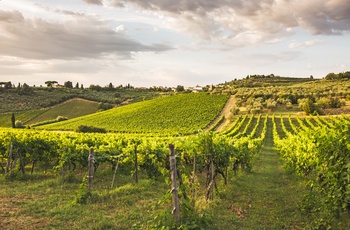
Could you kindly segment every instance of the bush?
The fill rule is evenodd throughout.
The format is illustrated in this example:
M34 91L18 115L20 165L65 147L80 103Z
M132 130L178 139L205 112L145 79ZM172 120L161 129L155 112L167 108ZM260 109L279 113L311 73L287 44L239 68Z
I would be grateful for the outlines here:
M20 121L18 119L15 123L15 127L18 128L24 128L27 126L23 125L24 124Z
M76 130L76 132L89 133L106 133L107 131L103 128L94 127L92 126L80 125Z
M98 105L98 109L101 110L108 110L113 108L114 106L113 105L108 103L104 103L100 102Z
M305 115L309 115L314 113L316 112L320 113L318 111L318 109L315 103L314 104L311 98L302 98L304 99L299 99L298 102L299 108L307 114Z
M68 120L68 118L63 116L59 116L56 118L57 122Z
M239 115L237 114L241 111L240 110L238 107L235 106L232 108L231 109L230 111L231 115L235 116L233 115Z

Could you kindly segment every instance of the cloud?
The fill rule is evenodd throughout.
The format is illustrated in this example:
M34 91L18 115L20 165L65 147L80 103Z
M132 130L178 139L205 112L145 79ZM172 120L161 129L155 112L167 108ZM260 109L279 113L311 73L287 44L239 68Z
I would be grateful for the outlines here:
M310 41L299 42L293 41L295 42L290 43L288 47L292 49L305 48L314 46L324 44L324 42L320 40L308 40Z
M103 5L103 0L82 0L85 2L89 4L102 5Z
M174 26L185 31L208 40L217 40L240 45L243 37L244 43L251 44L272 40L277 37L289 35L292 28L301 28L308 31L313 34L340 34L344 32L350 31L350 5L348 0L310 0L306 1L294 0L262 0L258 1L254 0L203 0L199 1L191 0L109 0L110 5L119 7L124 6L132 6L150 11L157 12L171 18Z
M126 34L126 30L124 26L125 25L120 24L122 25L117 26L115 30L116 32Z
M171 49L171 47L163 44L144 45L128 37L125 33L121 33L107 26L107 22L99 20L93 17L89 17L82 14L70 20L59 23L55 22L49 22L39 18L27 19L18 11L0 11L0 55L11 56L33 59L65 59L94 58L112 54L124 58L130 58L134 52L159 52Z

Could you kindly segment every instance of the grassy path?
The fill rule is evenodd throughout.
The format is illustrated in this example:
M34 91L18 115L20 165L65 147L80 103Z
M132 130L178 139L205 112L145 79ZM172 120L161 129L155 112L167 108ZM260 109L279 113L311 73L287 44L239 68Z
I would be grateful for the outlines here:
M217 117L206 129L207 130L209 130L217 124L223 116L225 117L224 121L216 128L216 131L221 131L223 127L224 127L230 122L229 118L230 112L231 114L230 110L234 107L235 103L235 98L232 94L229 99L227 101L223 109L219 115Z
M234 182L231 189L232 203L228 204L228 208L232 211L236 218L233 220L235 229L304 229L306 221L301 212L298 206L305 192L305 188L300 180L294 176L286 174L277 152L274 149L273 142L271 118L269 118L268 123L267 137L262 151L254 163L252 172L241 176Z

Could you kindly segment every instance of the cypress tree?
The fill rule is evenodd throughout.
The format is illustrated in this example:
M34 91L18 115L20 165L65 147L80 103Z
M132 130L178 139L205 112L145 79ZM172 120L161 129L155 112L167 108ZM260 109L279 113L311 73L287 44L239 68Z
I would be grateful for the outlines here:
M15 128L15 116L13 112L12 115L11 120L12 124L12 128Z

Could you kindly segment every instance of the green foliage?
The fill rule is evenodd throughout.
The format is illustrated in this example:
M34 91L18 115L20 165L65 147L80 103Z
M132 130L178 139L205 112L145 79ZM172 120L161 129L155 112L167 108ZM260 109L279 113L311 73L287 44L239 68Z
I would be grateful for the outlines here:
M12 113L11 118L11 122L12 128L13 128L17 127L15 125L15 121L16 121L14 113Z
M236 114L237 116L240 110L239 108L235 106L236 107L234 107L230 110L230 114L231 120Z
M32 117L37 117L44 113L47 110L30 110L28 111L15 113L15 119L20 120L24 123L23 124L27 125L30 120L34 118ZM12 124L11 113L0 113L0 127L12 127Z
M24 85L17 89L3 89L0 95L0 113L7 112L16 112L30 110L37 110L54 106L74 98L79 98L97 102L115 104L116 99L120 102L128 102L128 103L140 101L147 99L152 99L159 96L159 92L155 92L151 90L139 89L123 89L125 88L115 89L103 88L99 91L87 89L75 88L28 87ZM60 115L64 115L70 118L73 117L62 113L48 119L52 119ZM118 98L116 98L116 94L119 94Z
M322 97L316 101L317 105L319 105L322 109L335 108L340 108L345 105L345 102L340 100L339 98L335 97Z
M86 133L106 133L106 130L104 128L100 128L92 126L80 125L80 127L79 125L75 131L77 132Z
M56 119L44 121L36 123L31 125L31 127L36 127L38 126L50 124L63 121L68 120L68 118L63 116L58 116Z
M169 211L165 209L158 212L155 216L153 221L149 224L152 229L181 229L188 230L203 229L207 229L211 226L214 221L214 216L204 210L205 211L199 211L194 209L188 202L185 202L180 204L181 215L181 219L180 223L175 223L173 216ZM166 196L167 199L163 199L163 203L168 202L172 197Z
M86 176L85 176L82 181L83 182L79 185L79 189L76 192L76 194L73 201L72 200L72 205L80 204L84 204L93 203L97 198L96 199L96 194L94 194L88 190L88 181Z
M25 128L25 125L23 125L22 121L18 120L16 120L15 125L16 128Z
M24 95L26 96L34 94L34 92L33 88L32 88L27 84L25 82L22 86L18 87L17 86L16 92L20 95Z
M56 124L44 126L45 129L74 130L75 127L82 125L101 127L109 131L114 131L124 133L139 133L178 134L189 134L198 132L198 130L203 129L211 123L220 112L228 99L228 95L211 95L203 93L191 94L180 94L137 103L86 116Z
M313 114L313 113L318 111L318 109L317 107L311 98L302 98L304 99L299 99L298 102L299 108L307 114L305 115Z
M350 71L345 71L347 72L343 72L336 74L334 73L330 73L326 75L325 79L328 80L337 80L346 79L350 79Z
M327 126L318 127L308 129L304 127L305 131L300 132L294 135L290 135L285 139L277 141L277 146L289 169L296 172L299 176L308 176L312 188L320 192L322 199L323 207L330 211L334 216L341 212L350 211L350 189L349 185L350 171L349 143L350 137L348 127L348 122L344 120L338 122L334 128L330 128Z
M99 110L106 110L110 109L114 107L112 104L108 103L104 103L100 102L98 105Z
M247 179L249 184L253 183L250 179L259 174L264 181L266 175L255 170L254 160L262 147L266 135L273 138L267 130L268 122L273 121L273 133L274 141L289 169L306 178L317 196L306 199L300 207L304 213L311 212L320 216L312 221L312 228L327 228L331 218L320 214L327 210L335 216L347 211L349 202L349 176L350 169L348 144L350 140L349 117L331 117L316 121L319 117L298 119L289 116L288 120L294 122L295 127L287 123L282 124L283 116L278 119L253 115L238 118L227 133L201 132L197 135L182 137L167 137L154 134L150 137L143 135L55 132L15 129L0 129L0 164L4 165L7 159L10 143L14 144L14 152L21 152L27 169L33 162L50 167L54 167L61 173L73 165L77 166L75 173L79 173L81 168L86 169L88 150L93 147L96 154L96 164L104 170L102 174L107 175L109 179L96 177L101 185L98 192L88 192L85 180L77 192L74 183L65 183L71 180L72 171L67 173L68 177L56 187L46 186L44 182L27 186L25 192L44 188L42 194L32 197L45 197L40 214L57 222L58 217L63 219L61 223L76 227L87 226L78 219L82 216L93 224L93 228L178 229L215 229L218 212L211 212L212 203L207 204L192 202L202 195L198 189L196 197L190 194L191 189L206 188L202 171L211 159L217 170L225 172L225 168L232 169L236 162L246 171L254 170ZM170 193L164 190L159 182L168 179L169 175L168 143L175 143L178 168L182 173L182 183L179 187L182 221L176 226L171 215L170 200ZM128 184L106 192L110 185L109 181L111 171L105 167L118 161L120 166L127 175L120 175L119 180L130 177L133 167L135 145L137 147L139 168L145 177L155 179L151 182L154 186L148 186ZM242 184L238 182L244 177L237 177L233 180L237 185L233 198L238 199L244 194ZM95 210L103 210L101 216L90 217L75 213L88 212L86 206ZM251 219L240 221L229 209L230 219L230 227L251 221ZM270 212L266 207L273 204L263 203L252 203L253 209L247 209L250 215L260 205ZM231 196L228 203L220 206L222 213L233 206ZM165 195L164 201L155 208L151 208L159 198L159 192ZM275 226L286 228L291 223L283 223L283 214ZM123 225L116 225L118 214L127 218ZM255 228L261 227L261 215L257 216ZM282 187L286 184L285 175L277 174L275 178L283 178ZM158 192L158 196L146 201L151 192ZM105 215L106 205L115 215ZM196 172L192 172L194 155L196 158ZM248 201L253 201L250 186ZM215 197L220 204L223 195ZM74 193L69 194L68 186L73 188ZM117 212L114 204L118 204L121 210ZM218 187L220 194L222 189L220 180ZM269 197L276 197L273 189ZM20 207L26 206L30 201L26 201ZM192 176L198 179L192 184ZM52 189L63 190L60 194ZM18 186L3 186L10 189ZM11 196L19 197L15 191ZM266 168L265 164L257 167ZM271 182L269 188L276 184ZM294 184L287 188L295 188ZM265 187L262 194L266 194ZM18 216L22 216L22 209ZM282 137L281 130L285 133ZM50 193L54 198L49 198ZM63 204L57 204L65 200ZM32 215L33 211L27 211ZM269 156L264 154L263 158ZM270 163L275 164L275 160Z
M274 110L276 108L277 104L278 103L274 100L270 98L271 99L266 100L266 108L270 110Z
M53 121L50 123L54 123L54 120L59 121L63 121L65 118L70 119L90 114L94 113L98 111L98 103L96 102L78 99L73 99L63 103L50 108L44 111L40 114L27 121L27 124L34 124L41 123L42 126L44 124L41 122Z
M176 87L176 91L179 92L183 92L185 90L184 87L185 86L179 85Z
M68 118L64 116L59 116L56 118L57 122L68 120Z

